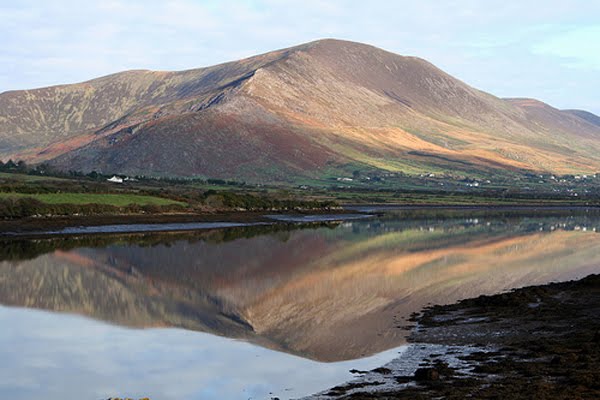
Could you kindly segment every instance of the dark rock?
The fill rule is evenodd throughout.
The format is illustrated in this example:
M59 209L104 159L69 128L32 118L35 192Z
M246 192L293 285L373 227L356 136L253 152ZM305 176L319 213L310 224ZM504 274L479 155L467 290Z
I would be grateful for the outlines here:
M371 372L377 373L385 375L388 375L392 373L392 371L388 368L382 367L378 367L380 368L373 369Z
M414 376L417 381L435 381L439 380L440 375L437 369L433 368L418 368L415 372Z
M349 372L353 374L360 374L364 375L365 374L369 372L367 371L359 370L355 369L351 369Z
M394 379L400 384L404 384L409 382L413 380L413 377L407 376L398 376Z
M578 361L578 356L572 353L566 353L568 354L558 355L552 358L551 363L552 365L559 366L567 366L572 364Z

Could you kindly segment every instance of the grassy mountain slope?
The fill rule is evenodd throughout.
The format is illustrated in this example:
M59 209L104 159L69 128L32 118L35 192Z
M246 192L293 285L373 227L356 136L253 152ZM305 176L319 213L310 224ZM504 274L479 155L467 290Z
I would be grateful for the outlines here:
M344 170L365 168L407 173L440 172L488 175L513 171L547 171L555 173L596 172L600 170L600 128L588 114L558 110L536 100L512 99L504 100L472 88L419 58L401 56L364 44L335 40L323 40L213 67L179 72L128 71L79 84L0 94L0 156L26 159L32 162L49 161L60 168L86 171L95 170L111 173L239 178L256 181L293 181L299 177L318 178Z

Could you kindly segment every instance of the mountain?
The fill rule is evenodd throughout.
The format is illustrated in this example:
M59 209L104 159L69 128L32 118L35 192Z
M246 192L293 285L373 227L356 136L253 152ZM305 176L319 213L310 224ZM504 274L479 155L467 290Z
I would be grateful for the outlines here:
M587 121L588 122L596 126L600 127L600 117L594 114L587 111L581 110L565 110L565 112L569 113Z
M596 172L600 170L600 127L592 114L558 110L536 100L522 99L501 99L473 88L449 75L422 59L397 55L365 44L326 39L212 67L179 72L127 71L82 83L0 94L0 157L24 159L32 163L46 161L62 169L165 176L196 176L286 182L301 177L320 178L358 169L415 173L442 172L494 174L510 171L547 171L555 173Z

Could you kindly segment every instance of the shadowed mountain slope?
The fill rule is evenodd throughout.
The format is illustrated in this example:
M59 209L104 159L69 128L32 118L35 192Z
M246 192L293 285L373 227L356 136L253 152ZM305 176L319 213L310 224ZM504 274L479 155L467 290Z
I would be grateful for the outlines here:
M364 44L328 39L208 68L177 72L129 71L78 84L0 94L0 156L26 159L32 162L47 161L63 169L132 174L237 178L252 180L291 181L300 176L318 178L343 168L366 168L409 173L433 172L480 173L489 174L508 171L595 172L600 170L600 128L589 115L571 111L560 111L538 101L517 99L504 100L472 88L419 58L401 56Z
M564 110L564 112L569 113L578 117L585 120L593 125L600 127L600 117L594 114L587 111L581 110Z

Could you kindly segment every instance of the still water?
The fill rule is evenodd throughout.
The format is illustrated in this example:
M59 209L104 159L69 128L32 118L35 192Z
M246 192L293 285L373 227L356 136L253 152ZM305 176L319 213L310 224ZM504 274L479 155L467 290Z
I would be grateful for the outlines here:
M600 215L583 210L566 214L562 211L535 213L524 210L513 212L387 210L379 216L332 223L314 222L232 227L189 232L88 235L0 241L0 398L99 399L112 396L160 399L245 399L296 398L326 389L351 378L350 369L372 369L396 357L405 343L405 327L410 314L431 303L447 303L482 294L491 294L522 286L577 278L600 272Z

